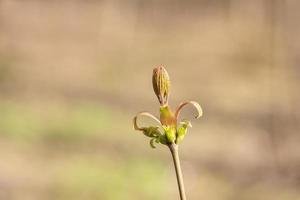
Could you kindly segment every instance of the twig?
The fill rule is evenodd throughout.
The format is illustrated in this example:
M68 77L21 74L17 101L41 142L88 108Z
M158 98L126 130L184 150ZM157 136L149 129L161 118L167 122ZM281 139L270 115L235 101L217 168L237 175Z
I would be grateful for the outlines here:
M168 145L171 152L175 168L177 180L180 195L180 199L182 200L186 200L186 198L184 186L183 178L181 169L179 156L178 151L178 145L177 145L173 143L169 145Z

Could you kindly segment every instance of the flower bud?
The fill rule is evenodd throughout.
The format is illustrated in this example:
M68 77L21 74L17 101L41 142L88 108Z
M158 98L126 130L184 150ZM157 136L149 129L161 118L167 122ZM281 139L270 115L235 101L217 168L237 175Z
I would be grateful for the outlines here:
M154 91L159 101L161 106L165 106L168 105L168 101L170 85L170 81L169 76L165 68L161 66L154 68L153 72L152 81Z

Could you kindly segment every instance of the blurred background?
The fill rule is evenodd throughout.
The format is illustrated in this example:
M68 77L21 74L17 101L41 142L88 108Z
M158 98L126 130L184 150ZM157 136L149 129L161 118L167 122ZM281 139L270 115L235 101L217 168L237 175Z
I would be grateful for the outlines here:
M164 65L170 74L172 85L170 104L175 108L182 100L196 100L203 106L204 117L193 122L193 127L181 145L180 152L188 200L300 200L300 107L299 103L300 65L300 2L295 0L186 0L68 0L64 1L28 0L0 0L0 200L84 200L88 199L111 200L170 200L179 199L172 160L167 148L162 145L153 150L149 146L149 139L132 129L132 118L139 111L146 110L158 115L158 102L153 92L151 83L152 69L159 65ZM183 117L191 117L194 111L190 108L183 112Z

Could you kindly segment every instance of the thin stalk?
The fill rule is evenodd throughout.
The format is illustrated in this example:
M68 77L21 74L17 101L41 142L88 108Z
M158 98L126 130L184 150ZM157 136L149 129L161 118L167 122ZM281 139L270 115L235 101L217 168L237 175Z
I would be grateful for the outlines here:
M186 197L185 192L183 179L182 172L180 164L180 161L178 151L178 145L177 145L173 143L173 144L168 145L171 152L175 168L177 180L179 190L180 198L182 200L186 200Z

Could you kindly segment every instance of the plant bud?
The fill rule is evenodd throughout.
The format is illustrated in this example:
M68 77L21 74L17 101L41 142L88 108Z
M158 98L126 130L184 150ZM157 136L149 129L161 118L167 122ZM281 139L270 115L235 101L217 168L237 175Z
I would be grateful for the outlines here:
M160 67L154 68L153 72L152 81L154 91L159 101L161 106L165 106L168 105L168 101L170 85L170 81L169 76L165 68L161 66Z
M160 109L160 120L162 125L175 126L177 122L175 117L172 111L169 106L161 106Z
M176 139L176 128L173 126L167 126L163 125L162 127L164 130L167 142L170 143L174 143Z

